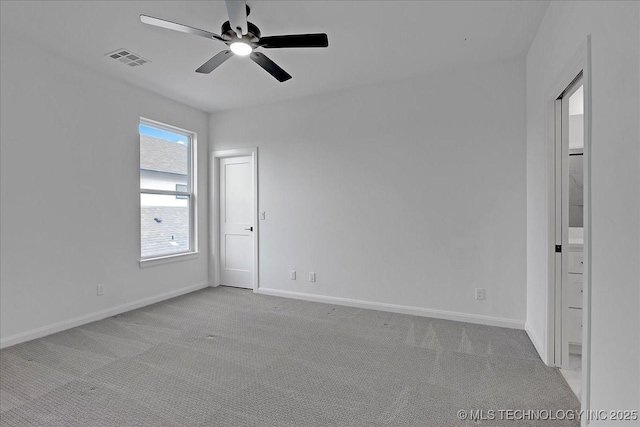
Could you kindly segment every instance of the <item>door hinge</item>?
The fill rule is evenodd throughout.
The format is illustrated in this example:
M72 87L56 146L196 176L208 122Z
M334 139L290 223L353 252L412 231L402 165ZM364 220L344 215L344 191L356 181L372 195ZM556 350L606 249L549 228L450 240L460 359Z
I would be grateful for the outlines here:
M562 251L562 246L560 245L555 245L555 252L557 253L561 253Z

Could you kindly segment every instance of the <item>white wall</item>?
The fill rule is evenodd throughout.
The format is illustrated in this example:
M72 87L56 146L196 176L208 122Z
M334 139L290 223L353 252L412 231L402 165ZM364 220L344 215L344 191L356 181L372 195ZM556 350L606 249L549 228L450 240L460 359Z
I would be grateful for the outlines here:
M547 138L547 97L561 78L565 66L590 33L592 37L592 149L591 153L592 287L592 310L591 397L589 407L596 410L621 409L638 409L640 398L640 321L638 305L640 289L640 233L638 220L640 212L639 132L638 121L640 116L639 45L639 2L586 2L551 2L527 58L527 237L528 241L527 274L527 325L540 339L543 353L547 352L547 284L548 272L547 253L551 243L548 238L548 207L547 198L549 170ZM600 425L612 425L611 420Z
M523 59L496 65L447 71L415 79L316 96L278 104L213 114L210 120L211 150L259 146L259 203L268 220L260 222L260 287L267 289L468 314L474 321L524 327L525 307L525 72ZM487 288L487 300L478 302L474 298L474 287ZM317 283L311 285L306 278L311 270L317 273ZM298 270L298 281L289 281L289 269Z
M1 40L1 263L1 334L3 346L34 335L29 333L54 325L62 328L74 319L134 302L173 293L185 288L207 284L207 194L206 190L208 130L207 114L130 85L94 73L64 61L26 41L17 39L3 32ZM139 264L139 157L138 124L140 115L197 132L199 159L199 231L201 256L194 260L140 269ZM106 295L96 297L97 283L106 284Z

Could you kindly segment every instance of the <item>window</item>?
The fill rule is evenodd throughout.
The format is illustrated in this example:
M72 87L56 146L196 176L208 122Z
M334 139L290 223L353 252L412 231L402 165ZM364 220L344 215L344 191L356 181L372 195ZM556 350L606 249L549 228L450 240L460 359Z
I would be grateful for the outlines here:
M140 142L140 188L141 260L195 252L195 192L194 157L195 134L163 124L142 119L139 126Z

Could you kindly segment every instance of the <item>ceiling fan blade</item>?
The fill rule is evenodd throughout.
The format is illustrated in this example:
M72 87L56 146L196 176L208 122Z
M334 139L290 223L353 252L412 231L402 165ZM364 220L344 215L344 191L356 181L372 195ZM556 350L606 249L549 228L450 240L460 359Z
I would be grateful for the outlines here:
M250 58L264 69L280 82L287 81L293 77L285 71L274 62L263 54L259 52L251 52Z
M220 52L206 62L196 70L196 72L206 74L210 73L216 68L227 60L232 56L233 56L231 50L225 50Z
M231 27L239 36L247 34L248 29L247 20L247 9L245 0L225 0L227 11L229 16L229 20Z
M140 15L141 22L146 24L177 31L216 40L225 41L222 37L216 34L203 30L166 20L145 15Z
M263 37L258 41L258 45L267 49L272 48L324 48L328 47L328 36L324 33L318 33L316 34L307 34L289 35L271 36Z

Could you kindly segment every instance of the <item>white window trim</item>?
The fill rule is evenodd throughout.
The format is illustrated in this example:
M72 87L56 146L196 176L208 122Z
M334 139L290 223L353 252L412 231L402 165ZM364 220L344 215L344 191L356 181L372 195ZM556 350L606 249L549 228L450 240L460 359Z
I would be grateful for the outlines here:
M139 124L147 125L172 132L182 134L190 138L188 146L188 185L192 192L186 192L166 190L140 189L140 194L155 194L179 196L187 196L189 199L190 215L190 247L188 251L160 256L145 258L141 258L141 245L140 228L139 231L139 241L140 245L138 253L140 257L138 261L140 268L148 267L186 260L195 259L199 257L198 245L197 186L197 133L184 129L146 118L140 116ZM141 217L141 209L139 209L139 217Z
M188 252L158 257L149 258L141 259L138 261L140 268L150 267L172 263L182 261L186 261L199 258L200 253L196 251L192 252Z

